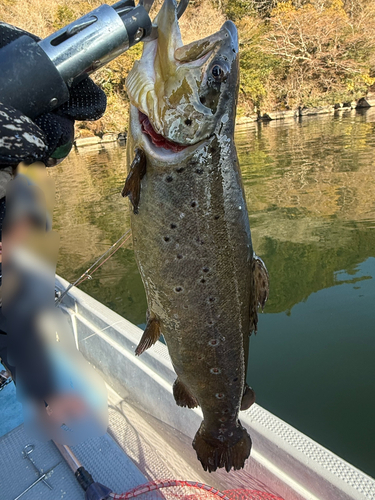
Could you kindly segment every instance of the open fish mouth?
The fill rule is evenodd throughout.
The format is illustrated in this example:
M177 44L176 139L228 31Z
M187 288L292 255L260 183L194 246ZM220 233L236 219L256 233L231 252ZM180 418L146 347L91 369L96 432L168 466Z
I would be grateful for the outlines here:
M147 115L138 110L139 114L139 119L141 126L142 133L148 136L154 146L175 152L175 153L180 152L188 147L169 140L162 135L155 131Z
M141 59L135 63L126 80L126 85L130 103L142 114L132 115L141 124L140 129L150 145L171 152L177 153L190 146L195 146L210 138L216 129L221 130L221 118L227 113L228 101L236 94L237 84L238 41L236 27L228 20L219 31L203 39L183 45L177 17L175 0L165 0L157 17L158 39L145 42Z

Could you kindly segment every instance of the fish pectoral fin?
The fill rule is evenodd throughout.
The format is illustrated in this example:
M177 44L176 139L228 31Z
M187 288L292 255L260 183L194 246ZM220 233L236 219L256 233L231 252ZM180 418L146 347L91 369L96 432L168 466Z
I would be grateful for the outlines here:
M146 173L146 156L142 149L136 147L135 153L135 157L131 165L129 174L128 175L123 189L121 193L124 198L128 196L133 206L133 211L135 214L138 213L138 208L140 200L141 182L142 179Z
M257 334L258 312L259 307L263 310L269 295L269 277L267 269L262 259L260 258L254 253L252 261L252 288L250 308L250 335L253 331Z
M177 378L174 383L173 388L173 394L177 405L183 407L194 408L199 406L197 399L193 396L185 384L182 383L178 377Z
M245 384L245 386L241 404L240 410L243 411L248 409L254 403L256 398L255 393L252 388Z
M147 325L145 329L141 339L134 353L138 356L142 354L146 350L153 345L154 345L159 338L161 334L160 320L155 317L153 317L148 320Z

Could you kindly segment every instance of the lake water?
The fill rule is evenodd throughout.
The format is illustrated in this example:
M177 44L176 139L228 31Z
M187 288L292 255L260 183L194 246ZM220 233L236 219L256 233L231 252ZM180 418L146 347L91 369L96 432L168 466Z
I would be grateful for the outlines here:
M254 247L267 265L271 281L270 297L259 323L258 335L251 340L249 382L255 390L259 404L364 471L375 476L375 122L375 108L362 112L342 112L333 116L303 118L299 121L254 124L237 129L236 139L247 200ZM56 183L57 202L54 215L54 228L60 231L61 241L57 272L70 281L74 281L129 228L129 206L120 194L126 176L125 149L116 143L105 147L81 148L50 172ZM146 298L129 241L80 288L136 324L145 326Z

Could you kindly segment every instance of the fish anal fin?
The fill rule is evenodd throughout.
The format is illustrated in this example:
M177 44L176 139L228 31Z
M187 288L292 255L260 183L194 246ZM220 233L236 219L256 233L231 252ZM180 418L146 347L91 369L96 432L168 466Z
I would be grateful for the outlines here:
M145 329L141 339L134 353L138 356L142 354L146 350L153 345L154 345L159 338L161 334L160 320L155 317L152 317L148 319L147 325Z
M123 197L128 196L133 206L133 211L136 215L138 212L138 208L140 200L141 182L142 179L146 173L146 156L142 149L136 148L135 152L135 156L130 168L130 171L125 182L124 188L121 193Z
M173 388L173 394L177 405L183 407L194 408L199 406L197 399L193 396L185 384L184 385L178 377L177 378L174 383Z
M263 310L269 295L269 277L267 269L262 259L254 253L252 261L252 278L250 310L250 335L253 331L257 334L258 312L259 307Z
M249 409L253 403L254 403L256 398L255 393L252 388L245 384L245 387L242 399L241 404L240 410L243 411Z

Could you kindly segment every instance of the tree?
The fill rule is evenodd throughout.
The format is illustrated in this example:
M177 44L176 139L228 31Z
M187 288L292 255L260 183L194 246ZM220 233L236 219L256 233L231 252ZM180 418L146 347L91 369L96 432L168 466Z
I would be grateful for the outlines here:
M345 10L342 0L313 0L297 8L291 0L280 3L272 12L270 23L271 28L264 38L264 51L283 60L283 72L284 88L287 88L287 100L294 104L313 104L314 97L323 94L335 100L341 95L350 93L354 99L356 92L364 92L367 86L373 83L369 75L370 67L369 58L375 48L374 30L375 16L372 17L372 33L357 22L353 22Z

